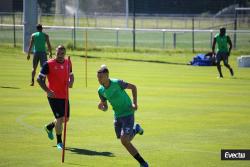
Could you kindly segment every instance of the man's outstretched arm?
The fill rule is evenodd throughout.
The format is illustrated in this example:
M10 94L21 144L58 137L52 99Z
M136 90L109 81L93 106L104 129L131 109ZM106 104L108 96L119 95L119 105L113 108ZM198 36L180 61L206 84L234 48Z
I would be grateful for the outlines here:
M134 110L137 110L138 106L137 105L137 87L134 85L130 83L127 84L127 89L131 89L133 98L133 105L132 106Z

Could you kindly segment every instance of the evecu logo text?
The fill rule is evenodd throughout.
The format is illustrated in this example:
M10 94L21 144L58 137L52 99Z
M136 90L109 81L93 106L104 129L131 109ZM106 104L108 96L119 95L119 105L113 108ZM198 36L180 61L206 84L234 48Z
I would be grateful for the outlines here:
M235 153L225 152L225 158L228 159L244 159L245 157L245 153L239 153L241 152Z

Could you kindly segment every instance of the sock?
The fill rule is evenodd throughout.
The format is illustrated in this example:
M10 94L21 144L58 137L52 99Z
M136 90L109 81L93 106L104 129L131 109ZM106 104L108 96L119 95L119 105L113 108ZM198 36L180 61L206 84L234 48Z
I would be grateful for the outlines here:
M138 152L135 156L134 154L134 158L141 164L142 164L146 163L144 159L141 157L139 153Z
M133 135L135 136L137 134L135 129L133 129Z
M62 143L62 137L61 139L62 135L63 134L58 134L56 135L57 137L57 144L60 143Z
M52 122L46 126L48 130L51 130L49 131L53 130L53 129L55 126L54 122Z

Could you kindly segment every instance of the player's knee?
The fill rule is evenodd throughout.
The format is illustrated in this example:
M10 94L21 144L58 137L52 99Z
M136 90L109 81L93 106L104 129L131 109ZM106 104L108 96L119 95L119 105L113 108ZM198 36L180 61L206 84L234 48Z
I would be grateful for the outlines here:
M63 118L65 117L59 117L61 118L57 118L56 121L57 124L62 124L63 122Z
M120 139L122 144L125 146L129 144L130 142L129 138L126 136L122 136Z

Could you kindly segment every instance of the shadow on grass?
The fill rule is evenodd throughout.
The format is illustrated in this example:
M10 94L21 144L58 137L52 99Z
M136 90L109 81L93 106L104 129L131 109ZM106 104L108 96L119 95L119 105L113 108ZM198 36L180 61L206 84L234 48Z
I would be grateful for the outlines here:
M82 155L95 156L102 156L111 157L115 157L113 153L109 152L102 152L94 151L86 149L77 148L71 147L66 147L66 149L64 149L73 153Z
M170 62L155 60L145 60L135 59L121 58L111 58L109 59L120 60L130 61L141 62L155 63L166 64L181 65L187 65L187 63L180 63Z
M244 77L236 77L234 76L229 79L231 79L244 80L249 81L250 79L250 78Z
M90 165L86 165L74 163L68 162L66 161L65 163L69 165L76 166L87 166L88 167Z
M19 87L15 87L7 86L0 86L0 88L9 89L21 89Z
M137 59L121 58L113 58L105 57L106 59L119 60L131 61L140 62L156 63L165 64L180 65L189 65L186 63L182 63L170 62L155 60L145 60ZM87 56L87 58L100 59L101 59L100 57L92 56ZM85 58L85 56L81 56L79 57Z

